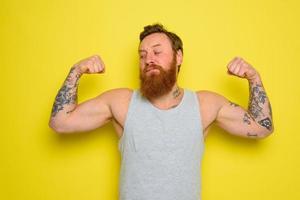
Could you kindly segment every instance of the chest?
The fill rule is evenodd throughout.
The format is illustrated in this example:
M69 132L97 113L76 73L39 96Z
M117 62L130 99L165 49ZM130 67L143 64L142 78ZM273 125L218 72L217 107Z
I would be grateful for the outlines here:
M119 100L112 108L113 117L112 122L115 130L119 138L121 138L123 134L125 124L131 98L131 96L127 98ZM210 117L210 113L209 109L206 109L205 103L198 99L199 103L200 103L201 107L197 108L201 116L201 120L197 123L201 123L204 137L206 137L208 132L208 130L207 130L209 126L212 122L212 117ZM175 124L180 123L183 121L179 119L176 120L172 122ZM158 123L162 123L162 120L158 118L161 121ZM140 117L145 119L143 115Z

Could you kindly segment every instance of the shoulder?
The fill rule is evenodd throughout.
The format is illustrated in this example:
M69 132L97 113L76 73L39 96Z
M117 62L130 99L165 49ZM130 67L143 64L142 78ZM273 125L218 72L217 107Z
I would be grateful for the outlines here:
M127 95L125 94L129 95L132 94L134 90L133 90L129 88L116 88L108 90L105 92L108 93L115 95Z
M226 98L222 95L212 91L204 90L199 90L195 92L197 94L198 100L199 101L201 106L210 110L214 109L215 110L219 110L222 106L228 102L227 98Z
M113 89L110 89L103 92L91 100L96 103L110 105L114 105L120 103L125 103L129 101L133 93L133 90L128 88L117 88Z
M107 97L106 98L106 102L110 105L111 109L116 110L122 110L128 107L130 101L133 94L134 90L133 90L129 88L114 88L116 89L112 89L105 92Z
M126 98L130 98L132 96L133 92L133 90L129 88L113 88L115 89L111 89L104 92L97 96L100 98L102 97L108 100L114 101L112 100L120 100Z
M106 93L108 96L107 101L113 117L117 123L118 124L122 126L120 127L124 127L126 116L126 114L128 111L129 106L131 98L133 94L134 90L127 88L115 88L117 89L113 89L106 91Z
M203 126L205 130L216 118L218 114L218 113L224 104L225 105L228 101L226 98L219 94L218 93L206 90L200 90L195 92L198 98L200 108L199 108L201 113Z
M199 90L194 93L196 93L199 100L200 101L206 101L204 102L210 101L217 102L226 100L226 98L220 94L217 93L212 91L204 90Z

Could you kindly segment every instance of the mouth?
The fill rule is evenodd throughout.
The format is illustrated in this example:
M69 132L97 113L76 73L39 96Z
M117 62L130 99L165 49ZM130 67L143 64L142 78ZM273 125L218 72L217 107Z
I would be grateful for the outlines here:
M146 73L150 71L156 70L160 70L158 68L154 67L150 67L146 68L146 72L145 70Z
M158 75L160 72L160 70L156 68L150 68L152 69L147 69L145 73L148 77L149 76Z

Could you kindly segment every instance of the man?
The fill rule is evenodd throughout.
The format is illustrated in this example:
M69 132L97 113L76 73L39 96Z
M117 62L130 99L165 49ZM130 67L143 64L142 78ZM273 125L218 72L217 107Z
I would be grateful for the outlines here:
M105 67L100 57L96 55L80 61L73 66L62 87L59 91L54 103L49 124L52 129L59 133L70 133L88 131L100 127L111 120L120 139L119 146L122 158L120 176L120 200L146 200L151 199L172 200L176 199L183 200L200 200L201 179L200 174L201 161L204 148L204 139L208 132L208 127L214 122L229 133L242 137L258 139L268 137L273 131L272 115L270 103L265 91L259 74L251 65L241 58L236 57L227 65L228 73L249 80L250 97L248 111L216 93L208 91L192 91L179 87L176 80L179 72L183 57L182 41L176 34L168 31L160 23L144 27L144 31L140 35L139 53L140 79L141 83L140 89L134 90L126 88L113 89L105 92L96 97L78 105L77 100L78 81L82 74L104 73Z

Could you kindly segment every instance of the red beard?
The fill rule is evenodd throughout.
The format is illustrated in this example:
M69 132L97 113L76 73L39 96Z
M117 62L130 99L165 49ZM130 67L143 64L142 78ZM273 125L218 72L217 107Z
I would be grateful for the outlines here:
M145 67L144 71L140 70L140 90L142 95L148 99L155 98L159 97L171 91L173 87L176 82L176 61L174 56L172 62L170 65L170 69L166 71L160 66L158 65L150 65L146 67ZM146 72L149 67L157 69L160 71L159 74L154 74L146 75Z

